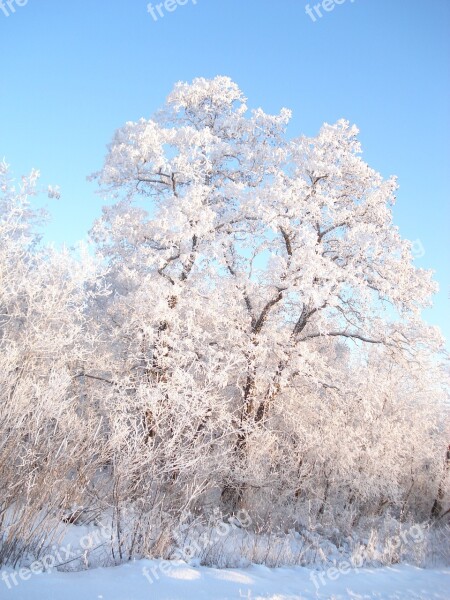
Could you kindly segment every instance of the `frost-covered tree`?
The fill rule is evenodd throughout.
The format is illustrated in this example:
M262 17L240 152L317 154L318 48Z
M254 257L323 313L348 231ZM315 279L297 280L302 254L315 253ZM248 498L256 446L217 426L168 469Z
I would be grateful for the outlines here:
M171 490L181 485L183 502L189 504L188 479L197 481L199 493L214 489L228 507L244 502L259 510L311 501L318 515L363 507L370 512L394 506L403 511L430 502L440 476L443 408L442 372L436 354L443 348L440 333L422 322L421 315L436 288L429 272L414 266L410 242L403 240L391 219L397 181L383 178L363 161L356 128L343 120L323 126L316 137L289 138L286 132L291 113L285 108L275 117L257 109L249 112L241 90L227 77L176 84L163 109L152 119L126 123L113 137L103 169L94 176L115 202L105 207L91 234L102 258L110 264L109 284L114 293L93 308L109 342L105 363L110 387L125 389L127 401L120 400L121 440L139 439L130 459L141 474L141 459L154 466L157 452Z
M26 550L38 552L58 521L57 517L82 497L96 468L94 436L99 421L93 407L81 402L77 375L94 351L96 343L93 327L86 328L86 286L94 279L95 270L88 259L76 261L67 254L40 248L36 229L43 216L31 207L31 199L36 193L39 174L36 170L16 183L11 177L4 161L0 166L0 479L0 561L15 561Z

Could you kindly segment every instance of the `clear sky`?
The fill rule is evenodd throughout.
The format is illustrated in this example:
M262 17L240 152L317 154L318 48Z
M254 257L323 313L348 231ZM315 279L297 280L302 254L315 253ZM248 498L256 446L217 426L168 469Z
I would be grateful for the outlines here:
M0 2L0 158L4 156L17 176L35 167L41 170L43 183L60 184L63 198L49 201L52 220L45 232L45 240L71 244L85 236L103 203L85 177L102 166L106 146L115 130L126 121L149 116L159 108L176 81L227 74L241 86L251 106L274 112L285 106L295 111L290 133L315 135L323 121L332 122L343 117L358 125L366 161L384 175L398 174L400 186L394 220L404 236L417 242L419 266L434 269L441 288L433 309L425 314L428 321L439 326L450 339L449 299L450 149L450 0L339 0L328 12L320 8L322 17L306 15L305 0L189 0L171 13L163 7L162 18L155 9L156 21L147 10L148 0L11 0Z

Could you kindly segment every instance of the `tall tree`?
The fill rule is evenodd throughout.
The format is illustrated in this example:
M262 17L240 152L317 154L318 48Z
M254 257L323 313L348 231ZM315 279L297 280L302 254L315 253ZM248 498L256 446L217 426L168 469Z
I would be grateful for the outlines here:
M369 347L379 346L381 354L412 370L417 362L430 365L429 357L443 346L439 331L425 325L420 316L436 288L430 272L415 267L409 241L402 239L391 219L397 181L385 180L362 160L357 128L342 120L333 125L324 124L317 137L289 139L286 132L291 113L285 108L275 117L257 109L249 112L242 91L227 77L217 77L213 80L195 79L192 84L177 83L163 110L152 119L128 123L114 134L103 169L95 175L105 192L117 198L114 204L106 207L92 234L102 256L111 261L113 286L121 294L107 310L120 312L115 322L129 323L129 307L141 315L134 322L146 338L145 360L158 380L169 386L175 363L180 366L189 346L197 368L222 353L235 368L225 369L224 381L233 433L234 461L229 468L228 483L240 499L244 481L251 470L252 441L274 433L276 418L291 401L301 406L298 390L319 404L340 394L341 399L349 397L348 383L337 387L336 352L354 354L370 357Z

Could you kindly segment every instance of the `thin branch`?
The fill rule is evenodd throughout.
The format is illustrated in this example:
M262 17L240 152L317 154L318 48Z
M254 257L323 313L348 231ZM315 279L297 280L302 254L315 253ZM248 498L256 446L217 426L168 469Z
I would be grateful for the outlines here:
M338 332L330 332L326 333L321 333L311 334L301 339L302 342L308 339L320 337L343 337L351 339L357 339L364 342L374 344L381 344L386 343L382 340L376 340L368 338L356 333Z

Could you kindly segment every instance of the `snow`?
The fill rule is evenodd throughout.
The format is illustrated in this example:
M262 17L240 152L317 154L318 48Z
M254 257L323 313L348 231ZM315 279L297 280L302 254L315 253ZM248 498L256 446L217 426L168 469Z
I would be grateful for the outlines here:
M450 568L434 569L425 569L404 565L374 569L353 569L346 574L332 573L332 579L325 574L320 581L319 572L300 567L271 569L255 565L245 569L216 569L192 566L182 562L170 563L166 561L142 560L115 567L94 569L80 572L52 572L37 574L27 573L28 580L21 580L20 572L3 571L0 583L0 600L7 600L228 600L242 598L254 600L371 600L450 600Z

